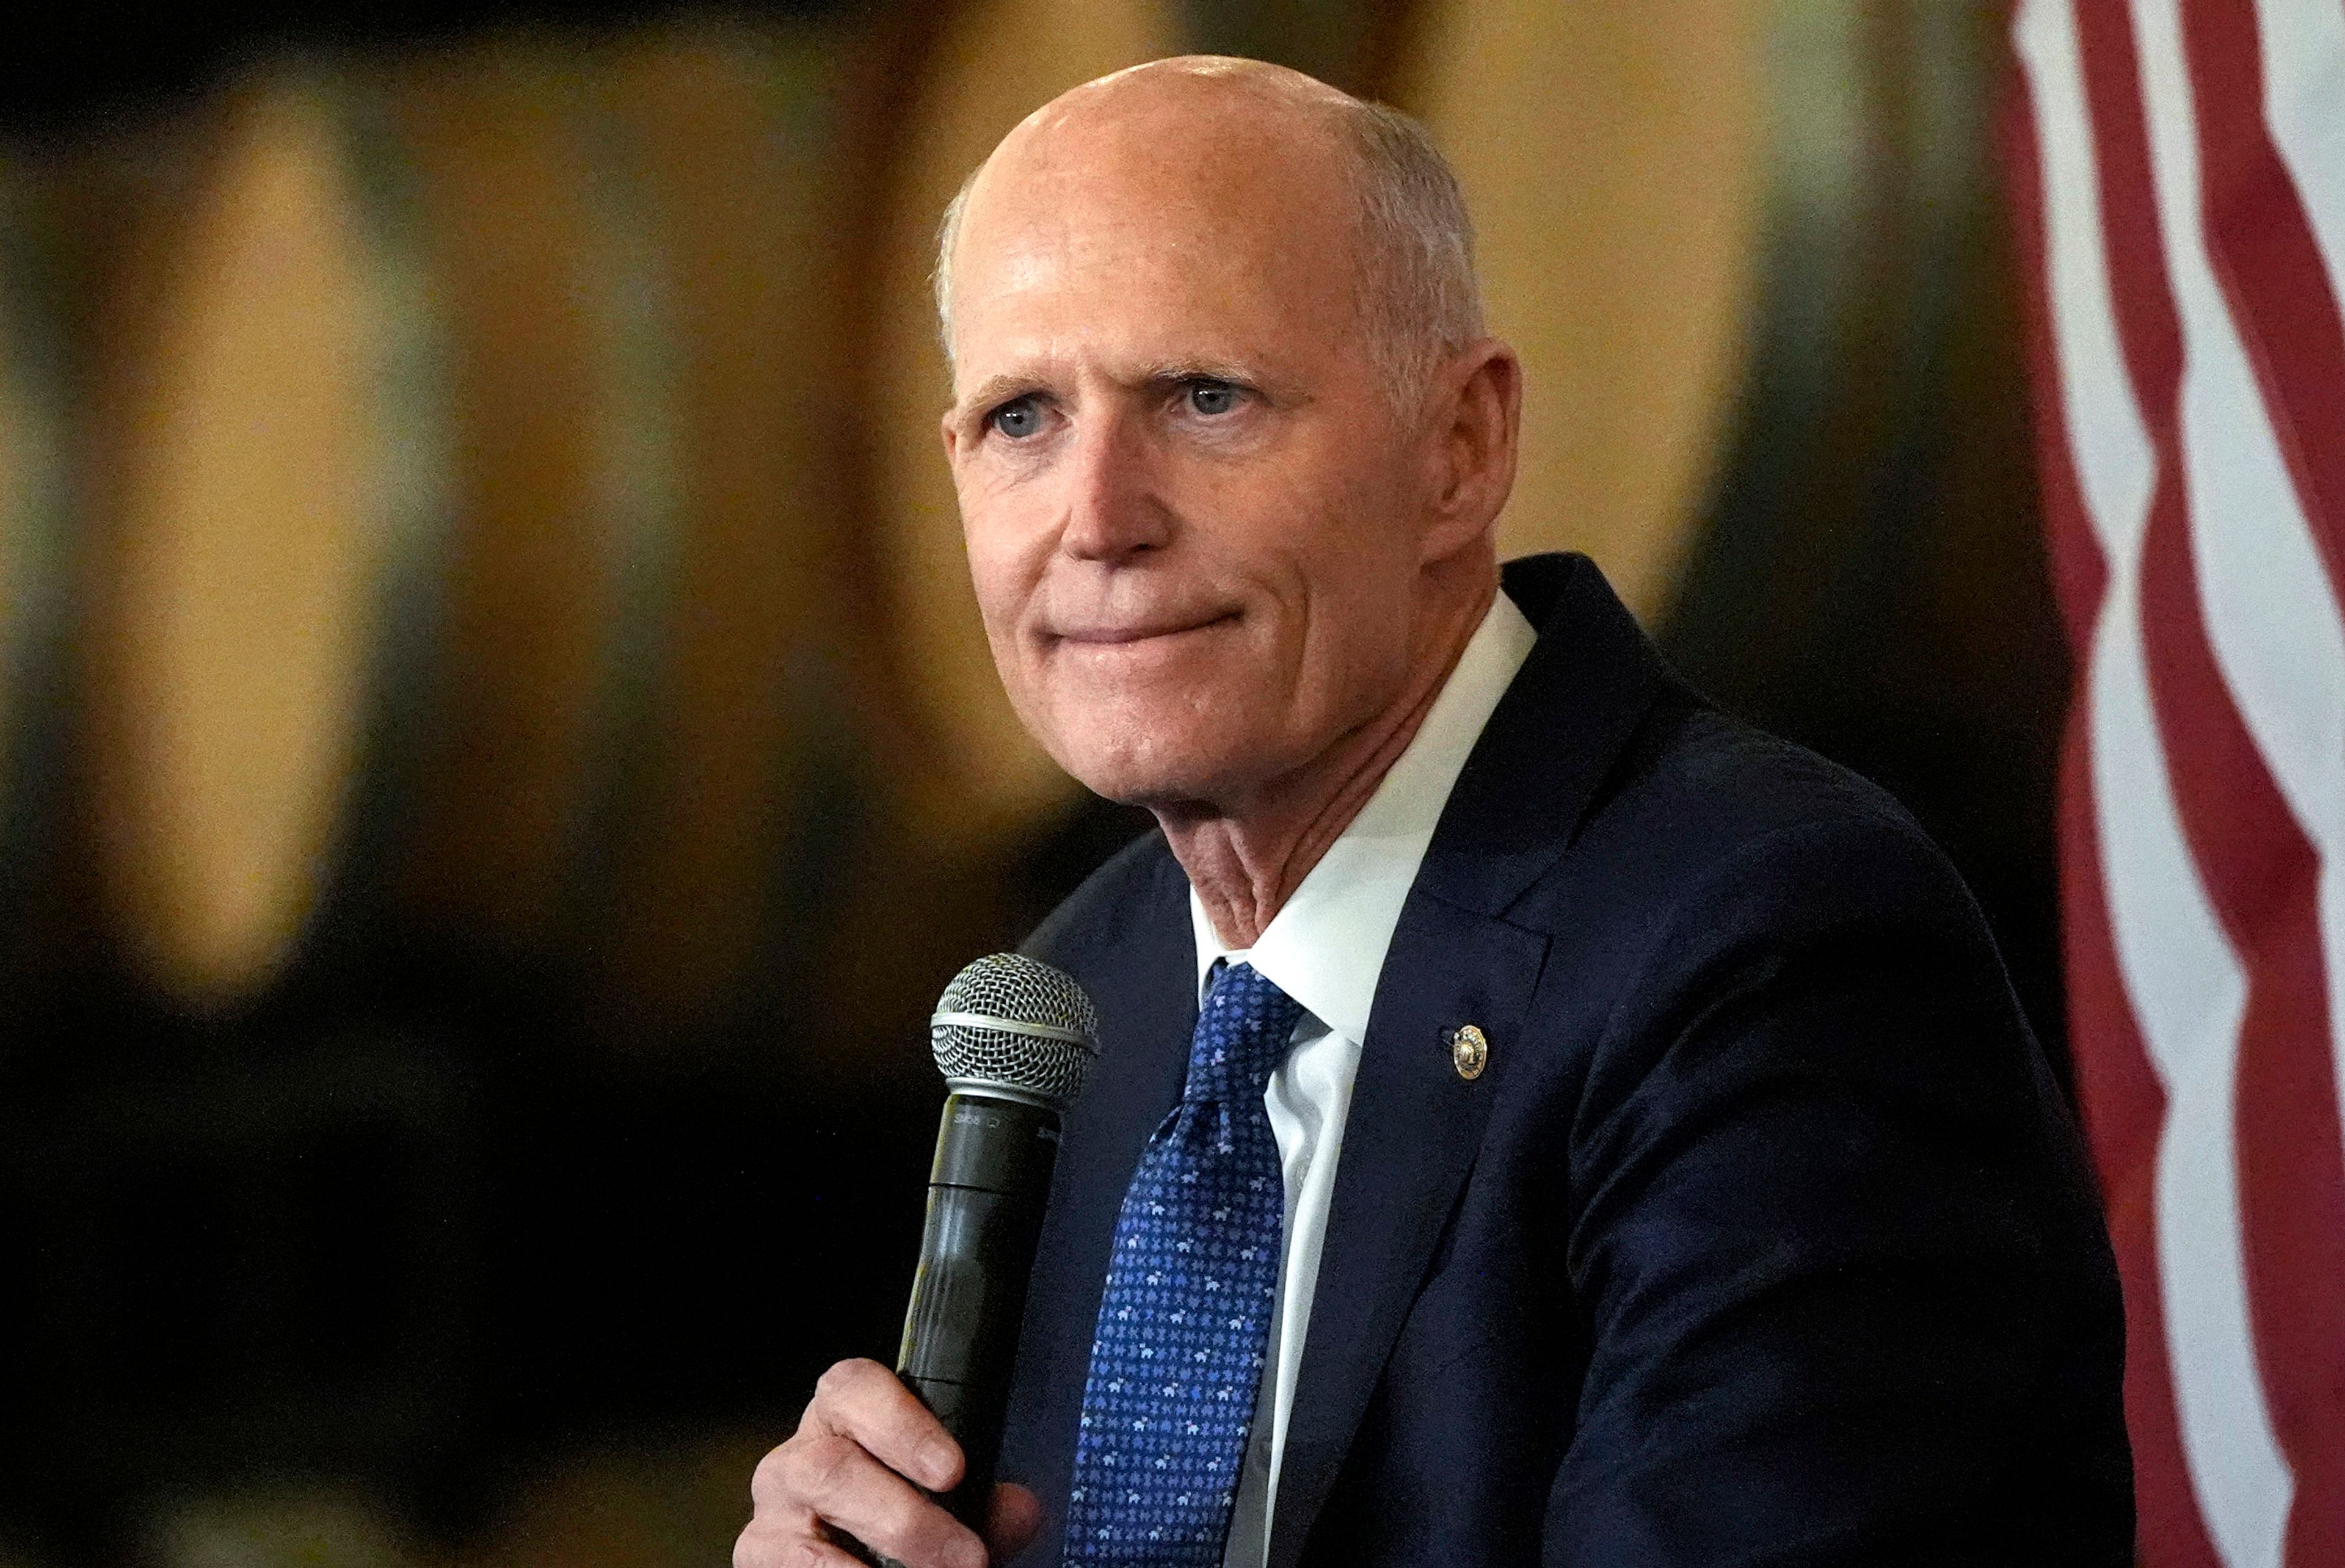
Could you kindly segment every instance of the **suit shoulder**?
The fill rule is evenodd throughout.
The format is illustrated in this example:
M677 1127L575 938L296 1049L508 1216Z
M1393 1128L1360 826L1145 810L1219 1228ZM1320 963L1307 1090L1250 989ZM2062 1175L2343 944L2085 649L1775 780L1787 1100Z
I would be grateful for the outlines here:
M1834 822L1919 834L1911 815L1889 792L1837 763L1698 701L1659 707L1624 762L1624 774L1655 797L1655 804L1715 825L1724 835L1769 833L1788 826Z
M1078 974L1089 967L1092 959L1124 938L1137 921L1159 914L1164 901L1176 895L1185 900L1186 881L1161 830L1152 828L1121 848L1080 885L1019 945L1022 953Z
M1571 855L1557 870L1575 884L1589 873L1639 890L1652 913L1715 899L1840 911L1842 916L1922 903L1969 923L1976 915L1956 871L1922 827L1890 793L1842 765L1696 701L1659 705L1623 754L1587 815Z

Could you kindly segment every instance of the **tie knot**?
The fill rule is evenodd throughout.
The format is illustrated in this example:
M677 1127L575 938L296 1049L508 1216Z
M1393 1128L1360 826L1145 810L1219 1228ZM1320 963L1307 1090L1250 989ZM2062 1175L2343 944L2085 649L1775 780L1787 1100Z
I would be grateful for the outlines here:
M1285 1056L1303 1007L1247 963L1225 969L1207 996L1198 1016L1183 1098L1187 1100L1229 1102L1243 1098L1259 1098L1269 1077Z

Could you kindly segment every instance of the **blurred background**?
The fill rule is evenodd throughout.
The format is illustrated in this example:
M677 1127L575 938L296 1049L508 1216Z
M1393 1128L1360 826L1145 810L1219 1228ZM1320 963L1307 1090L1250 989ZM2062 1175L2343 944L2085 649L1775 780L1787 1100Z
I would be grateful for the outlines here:
M1016 731L978 632L934 422L946 397L926 296L933 228L953 187L1010 125L1061 88L1139 59L1195 49L1277 59L1425 117L1468 187L1493 318L1528 364L1528 450L1508 550L1589 550L1698 686L1896 790L1951 850L1990 913L2036 1027L2063 1062L2050 796L2067 672L2046 581L1995 128L2005 79L2004 7L1956 0L1122 0L689 7L376 5L358 14L290 1L0 24L0 1563L10 1566L721 1564L747 1511L746 1477L834 1358L894 1353L940 1089L925 1055L924 1015L963 961L1011 943L1141 823L1072 787Z

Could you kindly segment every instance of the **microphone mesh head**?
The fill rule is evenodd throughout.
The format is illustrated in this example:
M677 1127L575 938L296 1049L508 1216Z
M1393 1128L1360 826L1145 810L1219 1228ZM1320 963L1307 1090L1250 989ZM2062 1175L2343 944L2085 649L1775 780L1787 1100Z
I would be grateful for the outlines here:
M1080 1090L1097 1057L1098 1015L1091 999L1072 978L1052 966L1017 954L996 954L970 963L946 986L931 1025L931 1048L939 1068L952 1086L993 1086L1063 1108Z

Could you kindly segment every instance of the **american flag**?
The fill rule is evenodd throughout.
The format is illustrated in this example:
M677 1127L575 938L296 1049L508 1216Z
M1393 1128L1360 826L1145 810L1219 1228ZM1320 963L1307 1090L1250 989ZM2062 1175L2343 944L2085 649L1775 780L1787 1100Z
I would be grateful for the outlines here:
M2340 1568L2345 1553L2345 0L2020 0L2012 25L2019 68L2010 127L2014 194L2031 264L2038 418L2053 568L2078 669L2060 804L2070 1018L2080 1098L2123 1273L2128 1319L2127 1391L2145 1564Z

